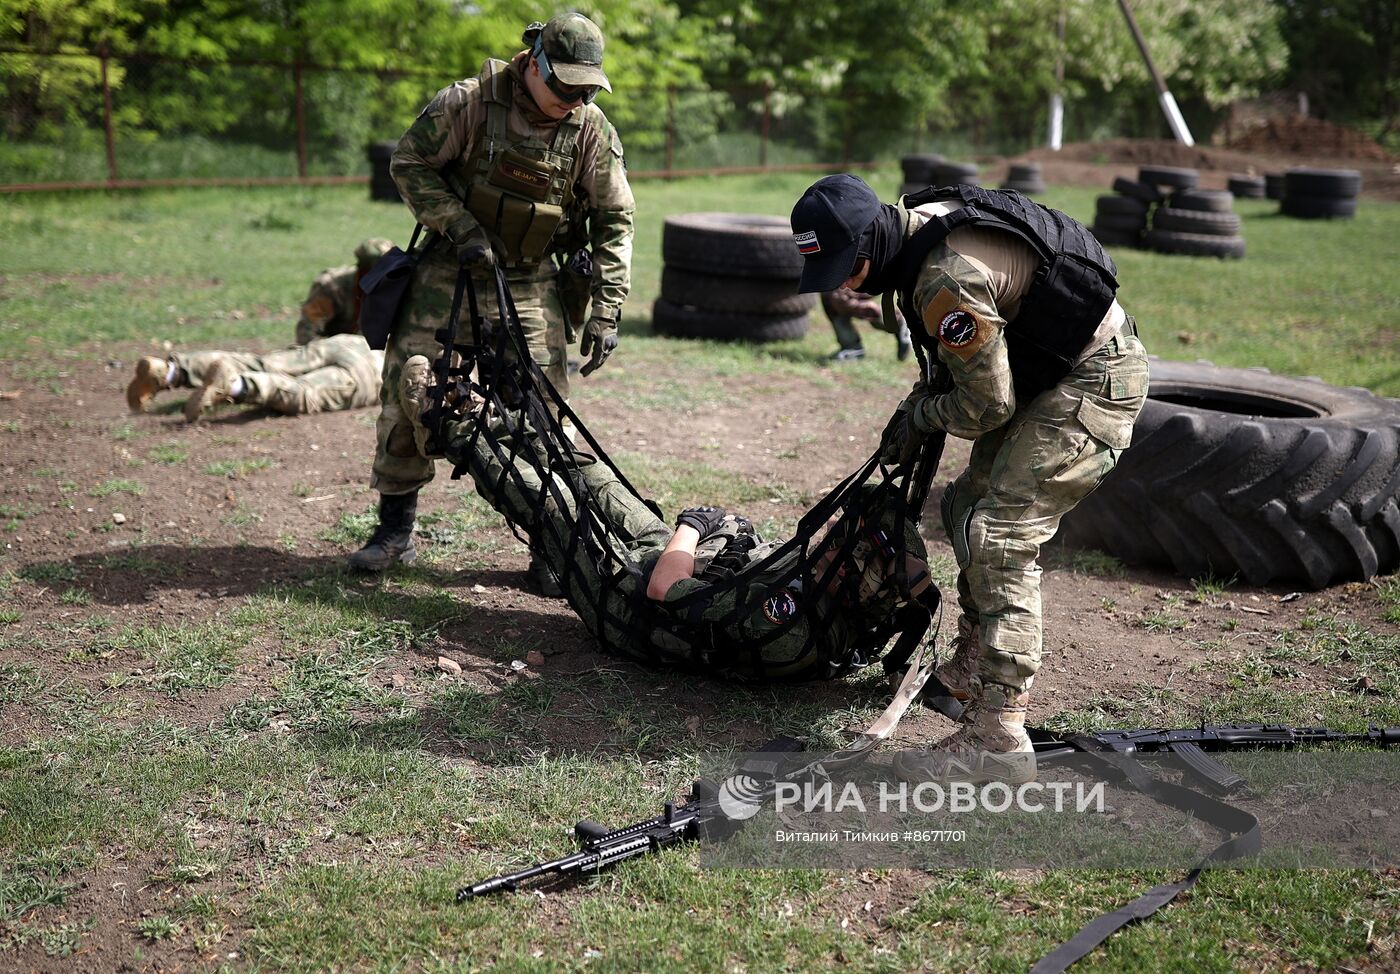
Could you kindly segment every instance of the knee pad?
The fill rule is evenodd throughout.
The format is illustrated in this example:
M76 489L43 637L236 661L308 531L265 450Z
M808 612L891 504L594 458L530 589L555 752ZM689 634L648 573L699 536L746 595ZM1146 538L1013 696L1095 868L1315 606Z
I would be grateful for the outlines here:
M959 506L957 495L958 482L954 480L948 484L943 493L940 504L940 511L942 523L954 551L956 561L960 569L966 569L971 561L970 539L970 523L973 510L972 505Z

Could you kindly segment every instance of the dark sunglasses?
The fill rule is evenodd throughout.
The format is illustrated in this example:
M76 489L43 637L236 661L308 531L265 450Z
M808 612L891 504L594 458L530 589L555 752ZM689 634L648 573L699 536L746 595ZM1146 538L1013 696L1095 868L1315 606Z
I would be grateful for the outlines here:
M558 79L546 53L541 47L534 54L540 69L542 78L551 92L565 104L592 104L600 89L598 85L568 85Z

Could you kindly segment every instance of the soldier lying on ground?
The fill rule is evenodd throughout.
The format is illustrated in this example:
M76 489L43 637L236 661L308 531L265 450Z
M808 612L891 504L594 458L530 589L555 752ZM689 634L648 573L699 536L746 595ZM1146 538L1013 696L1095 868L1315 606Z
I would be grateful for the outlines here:
M171 354L168 358L146 356L137 363L136 372L127 389L127 401L133 412L142 412L152 397L162 390L183 387L196 388L183 407L187 421L196 422L221 402L258 406L283 414L301 414L344 410L372 405L378 401L384 353L371 350L359 334L340 334L266 355L225 351L203 351Z
M448 420L441 445L446 456L469 471L479 494L515 525L530 526L533 545L561 581L568 601L607 652L731 679L794 682L833 678L869 662L886 646L892 617L930 586L926 550L914 524L872 504L859 524L864 536L854 542L837 572L829 570L844 528L832 527L827 549L807 574L782 583L804 556L802 545L746 576L743 588L723 583L757 565L784 545L784 540L763 541L749 521L710 506L682 511L674 531L602 461L569 445L564 455L547 456L532 430L519 435L519 417L483 416L484 405L467 417ZM403 368L399 393L416 419L427 405L431 374L427 358L414 355ZM587 521L587 537L612 549L610 558L578 542L580 521ZM771 589L767 597L741 606L739 598ZM890 537L902 524L903 544L891 544ZM428 431L416 422L415 435L426 444Z

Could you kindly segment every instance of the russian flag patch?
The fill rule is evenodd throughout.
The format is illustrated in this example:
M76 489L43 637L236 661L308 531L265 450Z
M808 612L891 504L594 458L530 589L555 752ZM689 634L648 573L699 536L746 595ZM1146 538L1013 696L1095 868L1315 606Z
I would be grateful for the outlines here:
M794 239L800 253L805 256L820 253L821 249L815 231L807 231L799 234L794 234Z

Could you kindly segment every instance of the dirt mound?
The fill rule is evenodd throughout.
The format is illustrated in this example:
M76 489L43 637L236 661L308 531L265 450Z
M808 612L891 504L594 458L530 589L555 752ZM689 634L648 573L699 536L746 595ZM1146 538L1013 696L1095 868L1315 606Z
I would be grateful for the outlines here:
M1319 119L1300 115L1274 117L1261 125L1252 128L1228 144L1233 149L1271 153L1286 153L1342 159L1389 160L1390 156L1381 146L1361 132Z

